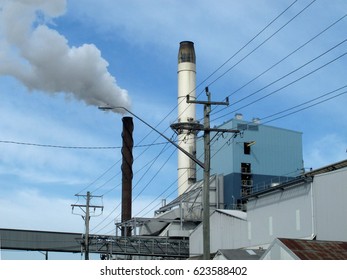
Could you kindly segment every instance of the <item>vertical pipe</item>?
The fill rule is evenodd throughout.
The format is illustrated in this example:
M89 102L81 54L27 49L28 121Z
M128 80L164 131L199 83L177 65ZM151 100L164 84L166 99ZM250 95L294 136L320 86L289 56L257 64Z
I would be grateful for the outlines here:
M132 213L132 181L133 173L132 169L133 157L132 153L133 145L133 137L132 135L134 127L132 117L125 117L122 119L123 123L123 128L122 137L123 141L122 148L122 167L121 165L122 173L122 205L121 222L124 223L131 219ZM123 225L121 229L121 236L131 236L131 226L125 226Z

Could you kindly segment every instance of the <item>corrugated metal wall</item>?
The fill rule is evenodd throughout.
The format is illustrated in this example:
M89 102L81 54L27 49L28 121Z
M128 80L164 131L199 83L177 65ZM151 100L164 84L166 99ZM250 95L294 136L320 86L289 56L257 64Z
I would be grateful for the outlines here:
M217 141L213 142L211 153L214 156L211 161L212 167L216 172L225 174L234 173L240 173L240 163L243 162L251 163L252 167L252 173L256 174L276 176L284 176L290 173L294 177L299 174L303 166L302 141L302 133L294 131L275 127L237 120L234 120L222 125L221 128L236 128L241 125L247 126L243 133L235 138L230 138L231 136L220 137ZM250 146L250 154L244 154L244 142L249 143L255 141L255 144ZM249 127L256 127L257 129L251 128Z
M279 237L286 238L312 238L316 236L317 240L347 241L347 168L314 176L313 183L308 182L281 190L280 188L275 192L254 198L247 203L247 221L238 220L227 215L215 214L211 215L211 252L215 252L219 249L236 249L246 247L251 247L268 246L274 239ZM199 226L191 236L190 250L195 253L202 253L202 232Z
M231 134L216 135L211 134L212 141L211 142L211 174L222 174L226 177L225 192L224 200L227 205L231 204L241 196L241 163L248 163L251 165L252 181L253 186L257 187L266 184L270 185L273 178L277 178L281 177L281 181L287 177L294 178L302 173L303 165L302 140L302 133L295 131L234 119L220 126L225 129L246 129L236 137ZM197 157L202 159L203 151L203 142L201 138L197 141ZM251 153L245 154L244 143L253 143L249 148ZM198 179L202 179L202 171L199 167L197 174Z
M239 240L243 239L243 237L246 233L246 221L236 217L226 214L222 212L216 211L211 216L211 223L210 221L211 233L210 244L211 252L215 252L219 249L224 248L240 248L236 246L238 246ZM202 254L203 247L202 234L202 224L190 235L190 255L192 256Z
M317 239L324 240L332 240L347 241L347 168L335 171L329 173L329 176L324 174L314 176L314 194L316 222L317 235Z
M305 238L309 237L313 234L311 188L310 183L307 183L299 187L294 187L265 196L248 202L247 206L248 220L249 225L248 240L242 246L254 246L271 243L275 237Z

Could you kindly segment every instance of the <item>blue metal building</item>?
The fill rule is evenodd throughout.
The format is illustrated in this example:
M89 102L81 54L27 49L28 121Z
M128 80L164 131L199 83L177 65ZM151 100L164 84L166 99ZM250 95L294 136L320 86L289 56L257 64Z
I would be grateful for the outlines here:
M261 124L257 118L252 121L244 121L242 114L236 114L235 118L221 125L219 128L228 129L236 129L240 130L240 135L223 134L215 134L211 133L211 174L224 174L224 200L225 208L231 209L241 204L242 197L246 196L257 190L278 184L287 181L300 175L303 171L302 133L295 131ZM200 137L197 142L197 158L203 158L203 141ZM198 168L197 179L203 179L202 170Z

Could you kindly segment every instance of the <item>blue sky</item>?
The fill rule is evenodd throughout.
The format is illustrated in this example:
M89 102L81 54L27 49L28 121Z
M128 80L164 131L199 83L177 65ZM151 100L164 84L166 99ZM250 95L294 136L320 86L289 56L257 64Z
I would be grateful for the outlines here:
M77 215L72 215L70 204L77 202L76 193L83 194L89 191L96 195L103 195L103 201L95 199L95 203L103 203L105 209L102 215L91 219L92 233L113 233L115 219L119 219L121 143L122 114L101 111L96 108L104 102L126 107L169 137L175 135L169 127L177 118L177 54L180 41L189 40L194 42L197 60L197 94L203 99L204 86L209 86L213 100L220 101L230 95L231 106L211 116L213 124L218 125L232 118L236 112L243 113L245 121L257 117L267 124L303 132L304 164L306 168L317 168L346 158L347 138L347 117L345 112L347 79L345 71L346 59L347 2L342 0L325 1L223 0L162 0L129 0L125 1L115 0L20 0L16 1L0 0L0 7L0 154L0 228L12 228L84 232L83 220ZM133 215L151 215L163 198L172 199L176 194L176 150L135 118L135 126ZM197 107L198 118L202 116L202 108ZM89 147L84 149L70 147ZM24 145L39 144L44 146Z

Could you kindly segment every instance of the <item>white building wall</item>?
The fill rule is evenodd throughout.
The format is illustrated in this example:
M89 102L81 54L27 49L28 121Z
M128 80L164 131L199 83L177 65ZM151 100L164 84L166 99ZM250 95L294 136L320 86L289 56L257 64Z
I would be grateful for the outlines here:
M246 233L247 229L246 227L247 223L242 219L225 213L239 212L234 210L228 210L220 211L216 210L211 216L210 225L211 230L210 233L210 244L211 252L214 253L219 249L224 248L237 248L235 243L243 237ZM202 224L200 224L193 232L190 236L190 255L192 256L202 254L203 250ZM245 213L240 213L245 216Z
M317 239L321 240L336 241L347 241L347 168L328 173L314 176L314 201L316 206L315 208Z
M280 242L277 240L264 254L261 258L263 260L294 260L299 259L296 257L291 253L287 250L281 246Z
M249 201L247 205L247 220L243 220L216 212L211 215L211 253L215 252L219 249L236 249L248 247L256 248L260 247L267 248L272 241L276 238L295 238L310 239L316 236L317 240L347 241L347 168L318 175L315 176L312 183L305 183L282 190L264 195ZM190 251L196 254L202 254L202 227L201 225L190 235Z
M217 253L213 259L214 260L227 260L224 255L219 253L218 255Z
M313 233L312 214L312 201L311 184L308 183L303 186L290 188L283 191L279 191L270 195L264 196L248 202L247 206L248 228L247 240L244 238L238 242L240 247L257 246L268 244L278 237L303 238L307 238L311 237Z

